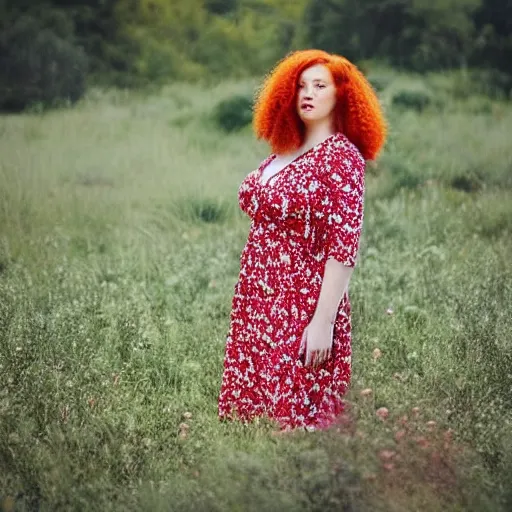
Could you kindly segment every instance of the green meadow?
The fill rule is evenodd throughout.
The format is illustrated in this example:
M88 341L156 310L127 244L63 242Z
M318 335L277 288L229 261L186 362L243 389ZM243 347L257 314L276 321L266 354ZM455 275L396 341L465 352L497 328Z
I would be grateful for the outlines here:
M390 137L379 162L368 164L364 228L359 261L350 286L353 311L353 375L346 413L330 431L277 435L266 420L249 425L218 422L217 401L231 301L250 221L238 209L237 190L241 180L267 155L267 146L254 140L250 126L227 134L217 125L213 114L218 103L237 95L252 96L256 82L226 82L210 88L176 83L153 95L93 90L74 108L0 116L0 510L8 511L467 511L512 510L512 104L461 91L460 81L448 76L412 77L391 74L375 78L390 125Z

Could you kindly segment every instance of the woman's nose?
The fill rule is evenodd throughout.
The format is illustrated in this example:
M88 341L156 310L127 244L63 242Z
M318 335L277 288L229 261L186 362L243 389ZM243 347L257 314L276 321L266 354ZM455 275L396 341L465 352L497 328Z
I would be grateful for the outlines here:
M313 93L313 89L311 87L307 86L306 85L303 91L305 100L306 99L312 98Z

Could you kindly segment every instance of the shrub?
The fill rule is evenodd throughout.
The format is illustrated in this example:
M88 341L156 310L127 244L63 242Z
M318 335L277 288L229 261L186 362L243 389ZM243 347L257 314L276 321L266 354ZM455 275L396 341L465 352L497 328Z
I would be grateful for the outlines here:
M390 84L392 80L390 76L388 76L381 74L369 74L368 80L372 86L377 92L381 92L385 90Z
M391 169L392 177L396 188L401 189L414 189L420 186L422 180L418 174L413 170L409 164L405 163L401 163L397 162Z
M482 95L494 99L507 99L511 98L512 90L512 75L491 69L487 70L481 69L474 70L455 72L451 86L451 92L454 97L458 99L467 99L474 95Z
M396 106L415 110L419 112L423 111L427 107L431 105L432 101L432 97L427 93L423 91L419 90L405 89L406 90L401 90L394 94L392 100L392 104Z
M252 99L246 96L238 95L220 102L214 110L214 120L221 128L227 132L230 132L238 130L246 126L252 122Z
M225 15L230 13L236 10L238 6L238 0L205 0L205 7L207 11L213 14L220 15Z
M482 177L475 173L465 173L463 174L455 174L450 181L450 186L455 189L464 191L465 192L474 192L478 191L482 188L483 182Z
M492 196L482 201L482 205L478 209L478 221L477 226L473 225L483 237L494 239L498 238L503 235L508 236L512 233L512 202L498 195Z
M231 214L233 209L231 203L224 200L208 197L195 197L184 197L172 203L170 210L174 218L187 222L212 224L225 222Z
M385 174L386 178L379 187L379 197L393 197L402 189L413 190L418 188L423 184L424 180L421 174L410 159L404 155L393 153L387 153L382 156L379 165L380 170L379 173Z
M31 105L38 104L52 106L66 101L73 103L82 97L85 91L87 67L87 59L85 53L71 42L61 37L51 29L43 27L39 21L28 15L20 17L10 28L5 29L0 37L0 65L2 72L0 79L0 110L19 111Z

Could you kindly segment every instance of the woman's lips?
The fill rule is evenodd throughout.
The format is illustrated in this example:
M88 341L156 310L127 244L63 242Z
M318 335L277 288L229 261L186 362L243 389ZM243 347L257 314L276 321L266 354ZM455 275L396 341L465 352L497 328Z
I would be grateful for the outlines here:
M301 110L308 111L310 111L314 109L314 106L310 104L302 104L301 106Z

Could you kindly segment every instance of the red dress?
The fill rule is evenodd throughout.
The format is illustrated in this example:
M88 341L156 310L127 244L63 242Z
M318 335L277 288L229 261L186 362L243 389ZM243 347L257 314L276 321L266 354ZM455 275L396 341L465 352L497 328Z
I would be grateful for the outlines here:
M355 264L363 218L364 177L365 162L357 148L342 133L336 133L297 158L263 184L260 179L263 170L276 156L271 154L259 167L245 178L239 189L239 205L252 219L247 242L241 255L239 278L235 286L224 360L224 369L218 405L220 418L248 421L263 414L286 429L298 427L319 428L328 426L343 409L342 398L348 386L351 372L351 334L350 305L347 293L342 297L334 326L332 357L316 368L304 366L298 354L302 333L312 318L320 291L325 263L331 257L352 268Z

